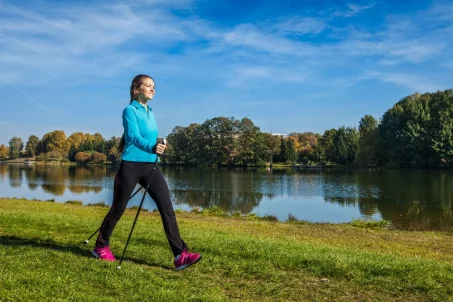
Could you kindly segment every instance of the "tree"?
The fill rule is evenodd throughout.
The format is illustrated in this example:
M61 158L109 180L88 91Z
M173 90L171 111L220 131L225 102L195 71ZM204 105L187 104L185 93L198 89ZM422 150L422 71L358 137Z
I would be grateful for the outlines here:
M166 153L167 155L164 159L170 162L174 163L195 164L199 165L200 163L201 145L199 141L200 137L198 136L201 125L194 123L187 127L183 127L179 126L175 127L167 138L168 139Z
M31 135L28 140L26 144L25 150L28 157L34 157L37 153L37 148L39 143L39 139L37 136L33 135Z
M4 158L8 157L9 153L9 151L7 147L3 144L1 144L0 147L0 158Z
M294 163L297 159L297 155L294 141L290 139L287 139L285 151L283 155L284 157L284 161Z
M93 135L89 134L90 133L85 133L84 136L83 142L80 146L80 151L89 151L93 152L94 150L94 139Z
M357 158L358 163L363 165L367 165L373 163L377 163L376 149L376 145L378 136L377 121L372 115L366 115L362 117L359 123L359 132L360 136L359 143L359 148Z
M10 151L9 152L9 156L11 159L15 159L19 157L20 153L20 152L23 148L23 144L22 139L17 137L13 137L9 142L9 147Z
M358 128L361 137L363 137L366 133L377 129L377 121L373 116L369 115L364 115L366 116L362 117L359 123L359 130Z
M92 136L93 140L93 145L94 151L96 151L100 153L106 153L106 144L105 140L101 134L97 133L96 133Z
M430 115L431 119L428 128L428 137L427 142L431 149L431 155L429 163L429 166L436 167L442 166L453 167L453 89L442 91L439 91L431 95L430 104Z
M61 157L67 157L70 146L68 144L66 140L66 136L63 130L56 130L45 134L38 144L36 149L38 154L50 152L55 152L59 153Z
M324 153L323 157L327 160L326 161L332 162L336 162L337 161L337 157L335 147L333 142L333 138L335 137L337 130L335 129L331 129L325 131L320 140L320 146Z
M73 146L75 150L80 151L80 146L83 142L85 138L85 137L84 133L80 132L77 132L73 133L68 137L66 141L68 150Z
M53 152L51 151L57 152L64 156L66 156L65 154L67 153L69 149L66 143L66 135L64 131L62 130L56 130L52 132L51 132L49 136L48 135L47 146L46 151L49 152Z
M281 137L280 144L280 153L278 157L278 161L283 162L294 162L296 159L296 152L293 140L289 139L284 139L286 138Z
M106 143L105 147L109 152L107 153L111 153L112 148L118 149L117 148L119 144L119 140L120 138L117 139L115 136L112 136Z
M357 129L348 127L348 128L344 127L340 127L336 132L333 138L333 144L335 152L334 156L336 160L335 161L341 164L349 164L354 162L358 149L359 138L359 134Z
M238 128L238 160L242 162L243 165L246 165L251 162L257 162L258 149L256 149L257 145L258 136L260 132L259 128L248 118L243 118L238 124L237 128Z
M273 157L278 154L279 154L280 150L280 137L269 133L261 133L263 145L262 149L265 157L269 162L272 167L273 161Z
M234 138L237 132L236 127L237 123L234 118L217 117L206 121L197 129L196 138L200 154L201 163L205 165L225 164L230 158L230 154L231 150L234 150Z
M107 160L113 163L113 162L118 161L119 158L120 160L121 154L115 146L112 146L109 151L107 156Z
M381 162L402 167L419 167L426 166L432 156L431 138L432 132L429 127L432 126L431 117L430 102L431 94L421 94L417 93L404 98L394 105L392 108L385 112L378 127L379 131L379 155Z

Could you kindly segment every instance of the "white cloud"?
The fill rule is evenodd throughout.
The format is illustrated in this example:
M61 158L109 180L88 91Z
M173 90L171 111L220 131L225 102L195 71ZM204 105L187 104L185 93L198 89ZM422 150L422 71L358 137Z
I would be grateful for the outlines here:
M451 24L453 20L452 19L451 17L453 13L453 5L450 1L450 3L445 3L437 4L432 7L425 12L425 15L428 20L437 22L441 21L445 21L450 24Z
M348 10L350 11L346 13L345 16L352 16L357 14L365 10L367 10L372 8L376 5L373 3L366 5L347 4Z
M328 27L328 25L325 20L317 18L305 17L306 18L294 17L275 25L276 29L284 34L289 33L301 35L312 34L318 34Z
M228 86L234 87L250 85L253 81L262 80L266 81L269 86L277 83L286 82L302 82L306 79L302 71L292 70L289 68L282 68L279 66L240 66L235 69L231 80Z
M371 3L364 5L359 5L351 3L347 3L349 4L346 4L346 8L341 10L336 10L333 14L334 17L351 17L356 15L362 12L363 11L373 8L375 5L375 3Z
M257 52L265 52L277 54L292 55L300 56L301 55L309 55L315 53L315 47L312 46L306 43L299 42L273 34L273 33L262 31L250 24L242 24L237 26L232 30L228 31L223 34L223 42L228 45L239 47L246 47L252 49Z
M47 16L41 13L25 11L16 7L2 6L10 17L5 19L0 25L1 36L0 43L2 50L0 57L0 64L6 67L0 74L0 78L7 78L11 81L16 81L20 79L10 76L12 70L21 70L22 79L40 74L39 79L43 80L58 76L93 74L107 74L118 71L137 62L144 53L134 49L138 46L149 47L154 44L157 50L161 44L188 39L185 29L175 21L175 17L164 11L156 9L146 14L146 18L131 10L129 6L119 4L117 5L94 5L87 8L81 7L56 7L50 10ZM154 52L152 47L148 54ZM131 47L126 46L131 43Z
M211 21L202 19L192 14L191 1L135 1L124 4L94 4L87 7L78 5L47 7L41 12L0 4L0 8L8 17L0 25L0 49L1 78L10 83L16 83L25 78L36 77L35 86L57 78L73 78L79 81L93 76L106 77L117 74L126 69L143 64L151 66L169 74L177 70L188 72L203 70L211 78L223 79L228 86L240 86L250 80L259 81L273 77L282 82L302 82L306 80L337 83L341 86L356 84L359 72L353 73L338 81L329 72L356 66L372 69L376 66L391 68L405 62L416 64L430 60L442 53L448 44L443 31L423 31L424 18L442 13L437 9L431 9L428 15L388 17L385 29L377 31L357 29L358 25L345 27L341 31L333 27L334 19L295 16L284 19L279 19L278 23L238 24L227 27L218 25ZM374 7L374 2L363 5L349 4L341 16L351 16ZM309 37L326 31L336 31L337 37L314 41ZM171 12L174 6L187 12L185 18ZM176 45L181 51L177 54L167 55L167 51ZM293 39L294 35L305 36L303 40ZM199 78L203 74L192 75ZM364 63L363 59L372 57Z
M409 89L413 92L422 92L420 93L436 91L441 88L439 84L432 81L422 76L418 75L411 74L405 73L396 73L374 72L368 72L367 75L368 77L377 79L384 82L391 83L405 87Z

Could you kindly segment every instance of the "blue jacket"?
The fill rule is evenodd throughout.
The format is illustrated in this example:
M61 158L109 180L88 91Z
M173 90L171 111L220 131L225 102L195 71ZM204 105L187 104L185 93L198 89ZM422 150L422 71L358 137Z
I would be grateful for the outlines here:
M157 143L158 134L158 130L155 118L151 109L147 104L148 110L141 104L134 100L124 109L122 118L123 120L124 133L125 137L125 146L122 155L122 160L140 162L155 162L157 155L154 151Z

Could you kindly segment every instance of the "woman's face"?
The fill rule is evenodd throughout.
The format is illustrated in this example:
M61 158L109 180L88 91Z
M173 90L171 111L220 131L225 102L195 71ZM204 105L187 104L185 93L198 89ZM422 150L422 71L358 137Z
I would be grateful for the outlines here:
M140 86L137 90L138 94L138 101L145 101L151 100L154 96L155 92L155 88L154 81L150 78L145 78Z

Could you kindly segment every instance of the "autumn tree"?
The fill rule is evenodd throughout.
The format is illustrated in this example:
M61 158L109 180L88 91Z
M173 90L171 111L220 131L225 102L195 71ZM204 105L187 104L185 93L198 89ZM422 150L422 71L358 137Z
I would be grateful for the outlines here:
M92 158L90 154L86 152L78 152L75 156L75 159L78 163L85 164L92 160L90 159Z
M120 160L121 154L118 149L114 146L112 147L111 147L107 155L107 160L113 163L114 162L118 161L119 158Z
M7 158L9 154L9 151L7 147L3 144L1 144L0 147L0 158Z
M93 152L91 159L94 163L104 163L107 159L106 155L102 153L98 152Z
M106 148L106 144L105 140L101 134L99 133L95 133L92 137L94 151L101 153L105 153L107 151Z

